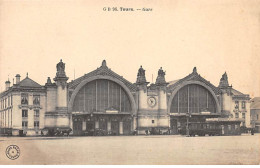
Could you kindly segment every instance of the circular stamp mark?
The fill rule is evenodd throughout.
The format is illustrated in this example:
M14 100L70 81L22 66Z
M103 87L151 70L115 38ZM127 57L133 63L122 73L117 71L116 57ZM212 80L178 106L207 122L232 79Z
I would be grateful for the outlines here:
M6 149L6 155L9 159L13 160L17 159L20 155L20 148L16 145L9 145Z

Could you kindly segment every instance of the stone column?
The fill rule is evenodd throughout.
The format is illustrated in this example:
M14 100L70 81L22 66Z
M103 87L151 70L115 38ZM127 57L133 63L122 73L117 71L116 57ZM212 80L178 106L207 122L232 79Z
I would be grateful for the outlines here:
M107 131L111 131L111 121L107 121Z
M83 121L82 124L82 131L85 131L86 129L86 121Z
M119 134L122 135L123 133L123 122L121 122L123 121L119 122Z
M95 129L98 129L99 127L99 121L95 121Z

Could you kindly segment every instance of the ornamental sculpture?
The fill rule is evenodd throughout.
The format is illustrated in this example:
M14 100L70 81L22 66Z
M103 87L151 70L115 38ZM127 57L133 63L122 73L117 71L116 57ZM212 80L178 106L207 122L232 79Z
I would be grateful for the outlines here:
M65 70L65 63L62 62L62 58L60 61L56 66L58 72L64 72Z
M163 77L165 76L165 72L161 69L163 68L161 66L160 69L158 71L158 76Z
M147 84L145 75L145 71L142 67L141 65L138 71L137 78L136 84L137 83L138 84Z
M141 65L138 71L138 75L136 76L145 76L145 71L142 67L142 65Z
M160 69L158 71L158 75L156 81L157 86L159 84L166 84L165 77L165 70L164 72L161 66Z
M65 63L62 62L62 58L60 61L56 66L57 69L56 78L59 77L57 78L62 77L66 77L65 70Z

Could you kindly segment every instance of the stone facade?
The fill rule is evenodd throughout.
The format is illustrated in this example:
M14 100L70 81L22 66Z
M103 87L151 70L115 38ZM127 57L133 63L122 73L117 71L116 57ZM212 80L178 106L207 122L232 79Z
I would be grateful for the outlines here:
M222 97L222 115L226 117L242 119L243 121L241 124L241 126L247 127L251 127L250 120L250 99L249 95L245 94L242 93L236 90L231 86L229 86L227 74L225 72L222 76L221 81L220 79L219 87L221 90L222 94L221 99Z
M45 122L44 124L45 119L46 103L46 94L45 89L40 85L32 80L27 76L24 80L20 81L20 75L16 75L16 83L12 87L6 88L8 89L1 94L1 108L0 112L1 118L0 122L1 128L12 128L12 135L19 135L19 130L21 134L25 133L28 135L40 135L40 131L45 127Z
M251 126L256 129L254 130L259 133L260 133L260 97L256 97L251 100L250 110Z
M207 118L217 118L221 117L237 119L241 119L243 127L251 127L250 120L250 100L249 95L245 95L229 86L227 74L222 75L218 88L198 74L196 67L193 70L191 74L179 80L172 81L168 83L165 79L165 72L161 67L158 71L156 82L150 84L146 81L145 70L142 66L138 69L136 83L132 83L128 81L121 76L109 69L104 59L101 66L95 70L69 82L65 72L65 64L60 60L56 67L57 72L53 83L49 76L44 86L38 84L28 77L20 81L20 75L16 74L16 83L11 86L9 79L6 83L6 90L0 94L0 123L1 129L12 129L12 135L24 134L29 135L37 135L44 134L44 130L58 130L72 129L74 135L83 135L88 133L95 129L100 129L118 135L128 135L135 130L140 134L145 134L147 130L155 130L161 133L170 132L173 134L178 133L185 127L188 118L190 121L203 122Z

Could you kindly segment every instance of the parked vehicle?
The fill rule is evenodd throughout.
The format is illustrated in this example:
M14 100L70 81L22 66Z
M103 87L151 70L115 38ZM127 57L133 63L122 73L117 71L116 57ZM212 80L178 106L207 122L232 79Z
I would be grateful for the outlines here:
M64 135L68 136L69 136L69 135L72 130L71 128L66 128L68 127L64 128L61 128L56 127L52 128L45 128L41 130L41 135L44 136L66 136Z
M3 136L11 136L12 134L12 128L0 128L0 135Z

